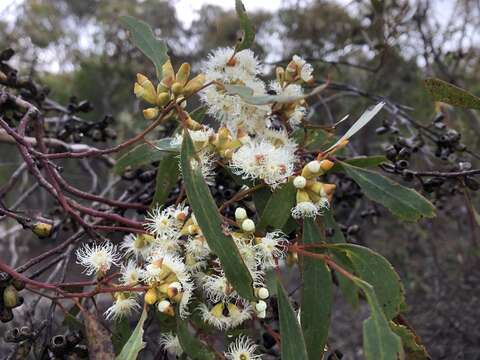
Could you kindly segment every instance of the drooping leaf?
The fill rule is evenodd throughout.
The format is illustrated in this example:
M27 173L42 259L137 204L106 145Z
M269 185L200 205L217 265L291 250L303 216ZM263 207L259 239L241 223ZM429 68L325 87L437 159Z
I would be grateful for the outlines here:
M431 360L430 356L427 351L425 347L421 342L417 335L411 330L407 327L403 325L390 322L391 326L394 332L401 338L406 357L409 360Z
M365 195L370 199L383 205L387 208L395 215L403 220L410 221L417 221L423 217L431 218L435 216L435 207L424 197L412 189L406 188L383 176L377 173L341 162L341 164L347 175L353 179L362 189Z
M277 277L277 286L278 306L280 326L281 346L281 356L282 360L308 360L305 342L300 325L297 319L297 316L279 279Z
M386 318L376 297L373 287L363 280L357 279L354 283L362 289L368 302L370 309L370 317L363 322L363 343L365 356L367 360L404 360L404 354L401 339L392 331Z
M179 178L179 174L178 159L177 155L170 154L166 156L161 160L157 170L155 185L155 191L151 206L151 208L164 204L167 199L169 194L176 184Z
M324 352L324 348L327 341L329 328L332 302L332 283L331 274L328 268L324 262L314 258L308 257L302 257L302 277L303 283L302 290L301 313L301 325L306 345L308 356L310 360L322 359ZM317 225L314 220L310 218L305 218L303 226L303 242L305 245L312 244L318 244L324 242L322 235ZM310 252L317 252L313 248Z
M476 96L465 90L442 80L434 78L429 78L424 80L424 83L428 91L429 91L436 101L447 103L454 106L464 108L476 109L480 109L480 97Z
M384 102L381 102L366 110L354 124L350 128L344 135L337 140L337 142L332 145L326 150L323 152L327 153L329 152L343 142L349 139L359 131L374 118L376 114L382 109L385 104Z
M145 143L138 145L134 148L121 156L117 161L114 167L114 172L118 174L122 173L127 167L137 168L150 163L161 160L164 157L169 154L178 153L179 149L177 146L172 145L172 138L164 138L162 139L150 142L154 145L154 147L149 144Z
M147 310L148 309L144 308L140 318L136 326L128 340L123 347L122 350L116 359L119 360L133 360L137 359L140 352L145 346L146 344L143 340L144 329L143 328L145 322L147 318Z
M310 97L320 92L326 88L326 85L322 85L317 87L307 94L300 96L273 95L262 95L254 96L251 88L241 85L236 85L224 84L225 89L229 95L237 95L241 97L244 102L254 105L265 105L275 103L288 103L293 102Z
M121 23L129 30L131 35L133 44L145 54L153 63L156 69L157 78L162 79L162 65L168 60L167 47L165 41L157 38L154 34L150 26L146 23L131 16L121 16L120 19Z
M236 12L239 19L241 28L243 33L242 40L237 44L236 49L239 51L249 48L252 46L255 36L255 31L254 26L248 16L244 5L241 0L235 0L235 6Z
M372 285L379 303L388 320L390 320L398 314L404 305L405 299L404 294L404 290L399 277L389 262L384 257L368 248L352 244L334 244L328 248L335 253L339 251L344 253L350 260L357 275L363 280Z
M177 335L181 346L184 351L191 359L196 360L215 360L215 354L208 349L207 345L202 342L190 333L188 327L188 322L177 318Z
M343 233L336 222L330 209L326 209L322 218L325 228L332 232L332 236L326 238L329 243L346 243ZM343 295L352 306L354 308L358 307L359 297L357 286L348 279L342 276L337 276L340 289ZM350 272L354 272L353 264L346 254L339 252L332 252L332 256L334 261Z
M208 187L203 178L199 161L196 155L193 143L187 131L184 132L181 155L181 166L187 197L195 215L196 219L209 246L218 257L228 280L239 294L244 298L249 299L253 299L253 280L246 266L232 237L226 233L227 230L223 223L217 207Z
M292 183L284 184L273 192L265 206L261 217L257 227L262 230L267 230L268 228L275 229L282 229L291 215L291 210L295 203L296 190Z
M377 155L375 156L360 156L348 159L343 161L344 163L361 168L374 168L383 163L387 160L385 156L381 155ZM330 171L337 172L343 172L344 170L340 163L336 163Z
M114 322L113 326L112 339L113 346L116 354L120 353L120 352L130 337L131 333L131 330L128 318L122 317Z

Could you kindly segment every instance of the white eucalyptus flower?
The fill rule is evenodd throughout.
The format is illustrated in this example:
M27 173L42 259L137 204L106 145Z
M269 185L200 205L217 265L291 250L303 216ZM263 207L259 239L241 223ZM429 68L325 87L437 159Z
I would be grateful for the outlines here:
M255 353L257 346L252 340L245 336L241 335L234 342L229 345L227 352L225 352L225 356L227 360L257 360L261 359L261 355L256 355Z
M91 245L85 244L76 251L77 263L85 267L84 271L87 275L91 275L97 273L105 274L110 269L112 265L118 265L121 258L120 254L117 253L117 247L108 241L101 244L97 244L95 243Z
M110 307L106 310L104 314L106 319L117 319L130 316L133 313L140 309L140 305L139 305L134 297L130 297L123 294L116 296L116 299Z
M178 336L177 336L170 332L171 333L163 334L160 336L160 340L159 342L161 347L163 348L169 353L175 356L180 356L183 354L183 350L181 346L179 341Z

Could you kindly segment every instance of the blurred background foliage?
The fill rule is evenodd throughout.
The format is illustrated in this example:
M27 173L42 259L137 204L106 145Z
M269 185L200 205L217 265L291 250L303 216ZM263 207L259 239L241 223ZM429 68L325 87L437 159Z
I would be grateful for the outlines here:
M316 67L316 79L347 85L371 97L377 95L409 107L409 115L423 126L430 124L438 109L424 88L422 80L430 76L437 77L467 89L476 95L480 94L480 2L476 0L366 0L346 1L324 0L284 0L278 10L249 12L256 26L255 52L265 63L265 78L271 77L276 63L286 63L294 53L307 58ZM139 71L153 77L154 69L145 57L128 42L126 31L118 23L118 16L128 14L149 22L158 36L167 39L173 63L191 62L196 73L210 50L219 46L232 46L238 36L239 23L234 11L206 3L189 25L182 20L182 13L193 11L178 5L176 1L143 0L25 0L15 1L0 14L0 50L11 46L16 52L13 62L23 76L31 77L51 88L50 96L63 105L73 96L80 100L89 99L95 110L84 117L100 121L107 113L117 118L117 134L122 138L145 126L133 93L134 76ZM442 205L437 219L423 222L419 226L399 223L387 215L359 220L357 208L339 208L337 216L351 231L350 241L367 244L384 254L395 264L406 284L412 322L424 338L435 359L475 359L479 351L480 335L471 322L479 312L474 304L480 297L477 284L480 278L478 262L465 259L474 254L471 238L477 236L479 229L471 229L463 196L458 196L446 206ZM329 107L316 106L311 120L325 125L347 113L358 114L373 101L354 92L344 92L337 99L334 91L329 95ZM461 133L463 142L472 150L479 151L480 112L446 108L447 125ZM350 333L362 334L352 330L351 312L341 307L334 323L334 344L350 350L351 358L356 358L361 339L350 339ZM380 121L371 125L353 141L357 154L370 155L381 153L391 140L390 136L379 136L374 132ZM451 165L452 159L430 161L412 160L416 168L440 169ZM6 162L0 166L0 173L9 174L15 167ZM6 148L4 154L17 154L13 148ZM359 222L361 231L354 231L355 222Z

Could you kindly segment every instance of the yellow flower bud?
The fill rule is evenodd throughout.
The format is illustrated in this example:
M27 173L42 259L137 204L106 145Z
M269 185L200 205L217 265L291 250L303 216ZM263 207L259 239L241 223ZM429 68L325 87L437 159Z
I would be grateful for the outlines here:
M203 74L199 74L188 82L185 86L183 90L183 93L185 97L189 96L196 92L197 91L204 85L205 81L205 75Z
M37 222L39 223L34 224L32 228L33 233L34 233L40 238L46 238L51 236L53 231L53 227L52 224L41 222Z
M308 194L305 190L299 189L298 191L297 189L296 199L297 203L307 202L311 202L311 200Z
M315 181L308 185L308 189L312 191L314 193L318 195L322 195L323 193L323 186L324 184L320 182Z
M183 91L184 87L181 83L177 82L176 82L174 83L173 84L171 88L172 92L175 96L176 96L180 95Z
M320 168L325 172L329 171L334 165L335 164L331 161L327 159L320 161Z
M199 130L203 128L203 126L199 123L194 120L189 116L188 117L185 123L188 129L193 130Z
M157 297L156 290L152 288L150 288L145 294L144 299L146 304L150 305L154 304L157 300Z
M217 304L210 310L210 312L213 316L217 318L221 318L223 314L224 307L225 307L223 302L221 302Z
M327 197L328 197L330 201L332 197L336 188L336 185L334 184L323 184L323 190Z
M134 87L134 92L136 96L150 103L155 104L156 100L156 91L154 86L150 80L145 76L139 73L137 75L137 82L139 86L144 90L142 91L136 84Z
M166 105L170 100L170 95L167 93L169 92L159 92L157 98L157 104L162 107Z
M183 63L177 72L176 77L176 82L180 83L183 87L184 86L187 84L188 79L190 75L190 65L187 63Z
M166 87L170 87L175 78L175 75L173 67L169 58L162 66L162 76L163 74L162 84L168 84L170 85Z
M170 88L166 87L160 82L157 86L157 94L159 94L163 92L167 92L168 94L169 89Z
M282 85L285 79L285 72L284 68L280 67L277 67L276 70L276 77L278 82Z
M3 296L3 300L4 306L8 308L12 308L16 307L18 300L18 293L14 286L10 285L4 289Z
M158 117L159 113L159 109L156 107L151 107L153 108L148 108L143 110L143 114L146 120L152 120Z

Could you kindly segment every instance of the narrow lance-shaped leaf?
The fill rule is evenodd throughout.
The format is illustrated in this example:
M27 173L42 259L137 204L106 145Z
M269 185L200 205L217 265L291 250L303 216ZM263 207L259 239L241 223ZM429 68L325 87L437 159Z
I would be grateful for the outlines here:
M401 339L392 331L386 318L379 304L372 286L366 282L357 278L354 283L362 289L368 302L370 309L370 317L365 320L363 324L363 339L365 356L367 360L404 360L404 354Z
M322 359L326 342L327 342L332 302L332 281L330 271L324 262L318 259L305 256L302 259L303 270L302 275L303 284L302 289L301 314L301 325L303 332L309 359L312 360ZM303 226L303 242L305 245L322 243L323 241L321 232L314 220L310 218L305 218Z
M261 218L257 227L260 229L265 230L268 228L275 229L282 229L291 215L291 209L295 203L295 198L296 190L292 183L287 183L276 189L272 194L263 209Z
M385 156L381 155L376 155L374 156L360 156L348 159L343 162L347 163L347 164L361 168L374 168L385 162L387 160ZM344 170L340 163L336 163L330 171L333 172L343 172Z
M159 140L153 141L149 144L145 143L139 145L121 156L117 161L114 167L114 172L118 174L120 173L128 167L137 168L150 163L161 160L166 155L174 153L178 153L179 149L178 146L172 145L172 138L164 138Z
M116 359L119 360L132 360L137 359L139 352L144 348L146 344L143 340L143 336L144 332L143 327L145 322L147 318L147 310L145 307L137 324L130 337L123 347L121 352Z
M253 281L249 271L242 259L238 249L232 237L226 234L227 230L223 223L214 200L206 183L202 176L201 165L196 155L193 143L187 130L184 132L181 154L181 168L188 201L192 208L195 215L196 219L209 246L212 250L219 258L223 269L228 280L239 294L246 299L253 299Z
M121 23L129 30L131 35L133 44L143 52L153 63L156 69L156 72L158 79L162 79L162 65L168 60L167 47L165 41L157 38L154 34L150 26L146 23L131 16L122 16L120 19Z
M384 257L368 248L352 244L336 244L328 247L334 254L343 253L352 262L355 273L363 280L372 285L379 303L388 320L394 318L400 311L404 305L405 300L404 295L404 290L399 277L389 262Z
M294 102L299 100L304 99L319 93L327 87L326 84L319 86L314 89L309 93L301 96L272 95L262 95L254 96L251 88L241 85L237 85L223 84L224 87L228 94L233 95L237 95L241 97L244 102L254 105L265 105L275 103L287 103Z
M439 79L433 78L424 79L424 83L429 92L430 92L436 101L447 103L451 105L463 108L480 109L480 98L474 95L463 89Z
M253 24L247 15L245 7L241 0L235 0L235 7L240 24L243 34L241 41L237 44L236 49L239 51L249 48L252 46L255 36L255 30Z
M383 205L390 210L393 214L402 219L408 221L417 221L423 217L431 218L435 216L435 208L428 200L412 189L406 188L379 174L371 171L350 165L342 161L341 164L347 175L353 179L362 189L365 195L370 199Z
M305 342L296 314L279 279L277 277L277 286L278 306L280 326L281 346L281 360L308 360Z
M345 134L334 144L324 151L324 153L327 153L333 149L346 140L350 139L354 135L373 119L374 116L382 109L385 104L383 101L371 108L367 109Z
M191 359L196 360L215 360L215 354L209 350L207 346L189 332L188 326L188 322L177 318L177 335L181 346L184 351Z
M157 170L157 173L155 183L155 191L151 206L152 208L164 204L168 197L171 191L176 184L178 180L179 176L178 159L176 155L171 154L166 156L161 160Z

